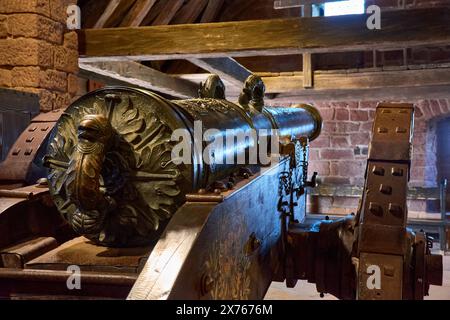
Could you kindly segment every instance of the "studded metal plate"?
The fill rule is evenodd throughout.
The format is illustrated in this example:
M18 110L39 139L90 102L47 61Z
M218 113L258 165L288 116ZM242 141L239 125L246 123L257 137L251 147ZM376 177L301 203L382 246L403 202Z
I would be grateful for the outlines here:
M373 136L369 150L366 174L366 180L359 219L359 260L358 299L402 299L403 275L403 264L407 255L408 241L406 229L407 214L406 197L409 177L414 110L412 105L406 104L380 104L377 108L373 129ZM378 276L379 285L375 285L370 281L375 281Z

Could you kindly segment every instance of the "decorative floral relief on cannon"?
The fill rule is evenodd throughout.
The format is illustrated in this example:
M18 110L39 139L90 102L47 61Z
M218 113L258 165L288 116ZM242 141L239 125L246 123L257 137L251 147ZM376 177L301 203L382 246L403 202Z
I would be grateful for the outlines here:
M74 105L65 112L58 124L50 143L49 152L45 159L46 164L50 167L50 191L60 212L75 230L97 243L113 246L130 246L143 245L157 239L160 224L165 222L172 214L182 199L180 187L177 182L181 177L180 170L171 161L171 151L174 143L170 141L171 129L158 118L150 113L143 112L144 106L139 98L131 94L107 94L101 97L96 97L94 103L79 103Z

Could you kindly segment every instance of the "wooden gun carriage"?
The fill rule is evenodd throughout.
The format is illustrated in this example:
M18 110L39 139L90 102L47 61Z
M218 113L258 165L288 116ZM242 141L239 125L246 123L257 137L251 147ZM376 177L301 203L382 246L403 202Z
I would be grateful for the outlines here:
M200 98L188 100L167 100L151 92L121 87L100 89L81 98L66 110L38 116L21 135L0 167L0 297L18 299L60 298L177 299L262 299L272 281L284 281L291 288L300 278L316 283L319 292L330 293L341 299L422 299L431 284L442 283L442 257L430 254L430 240L422 233L414 233L406 229L406 192L409 170L413 109L410 105L383 104L378 107L367 167L365 191L357 214L334 222L326 221L309 229L304 225L307 191L316 185L316 173L308 180L308 143L320 134L322 123L320 115L312 106L302 105L285 108L264 107L264 85L259 77L249 76L237 104L224 100L224 85L217 76L211 76L199 91ZM174 155L176 145L172 139L177 129L183 129L190 149L189 161L179 162ZM48 175L31 186L25 182L33 168L32 164L48 168ZM264 142L271 147L264 154L270 161L249 161L251 148L262 146ZM235 143L226 139L234 133L256 131L255 135ZM196 141L197 129L210 132L209 139ZM227 141L221 151L211 146L216 140ZM226 158L245 159L244 163L228 163Z

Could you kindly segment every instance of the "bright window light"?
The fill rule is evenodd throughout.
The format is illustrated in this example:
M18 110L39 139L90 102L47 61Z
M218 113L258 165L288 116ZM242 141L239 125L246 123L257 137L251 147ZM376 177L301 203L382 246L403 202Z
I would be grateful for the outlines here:
M349 14L363 14L365 10L365 0L350 0L346 1L330 2L324 4L324 15L327 16L348 15Z

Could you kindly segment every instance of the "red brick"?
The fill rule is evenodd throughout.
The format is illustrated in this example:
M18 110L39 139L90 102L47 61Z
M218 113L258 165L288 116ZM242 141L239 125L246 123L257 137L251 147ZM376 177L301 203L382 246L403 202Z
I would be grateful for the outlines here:
M311 143L311 147L316 148L329 147L330 145L330 137L324 134L321 134L320 136L313 141Z
M410 180L417 181L424 181L425 179L425 168L413 168L411 171Z
M325 177L322 179L323 183L327 184L344 185L348 185L350 184L350 180L348 177L344 177L328 176L329 177Z
M330 137L331 143L331 147L336 148L347 148L350 146L348 137L346 136L332 136Z
M421 145L426 143L426 133L421 132L419 133L414 133L413 138L413 144L416 145L416 144Z
M360 109L375 109L377 107L378 103L378 101L360 101L359 106Z
M412 160L412 167L424 167L426 165L426 161L424 159L422 160L421 160L416 159Z
M331 163L330 167L332 176L340 176L347 177L362 176L364 175L365 167L365 161L336 161Z
M332 206L336 207L351 208L357 209L359 202L359 197L333 197Z
M55 69L66 72L71 73L78 73L78 51L76 50L66 48L62 46L54 47L54 65Z
M314 102L313 104L316 108L321 109L326 109L331 108L331 104L328 102Z
M367 111L359 110L351 110L350 115L351 120L354 121L368 121L368 113Z
M343 149L339 150L335 149L323 149L321 150L320 151L320 159L323 160L342 159L353 159L353 151L350 149Z
M361 132L361 133L353 135L350 136L351 144L352 146L361 145L368 145L370 141L370 134L367 132Z
M307 206L308 204L308 212L321 214L325 212L328 212L329 208L331 207L332 199L331 197L321 196L312 196L308 195Z
M359 132L360 126L358 123L344 122L339 122L336 124L336 128L335 132L338 133L352 133Z
M319 151L320 150L314 149L310 149L309 156L309 160L315 161L316 160L320 160Z
M418 102L418 109L419 107L425 119L428 119L432 117L433 116L432 112L430 108L429 101L427 100L422 100Z
M370 132L372 131L373 123L374 122L369 122L365 123L362 123L360 128L360 132Z
M56 44L62 44L63 34L63 28L62 24L56 22L48 18L42 16L38 14L31 14L26 13L22 14L15 14L11 15L8 19L8 33L16 37L22 36L25 37L42 39Z
M417 107L416 107L414 111L414 117L417 119L422 118L424 116L422 111L421 108Z
M309 163L309 169L308 167L309 172L318 172L318 175L321 176L328 176L330 173L330 163L327 161L313 161Z
M446 114L450 112L450 103L449 105L448 100L444 99L439 99L441 100L438 100L440 106L443 113Z
M337 124L334 122L327 121L323 123L322 134L327 133L333 133L337 131Z
M12 85L12 75L11 70L5 69L0 69L0 86L7 87L11 87Z
M437 100L430 100L430 108L432 112L433 116L440 116L442 113L440 106Z
M426 154L426 148L424 144L420 144L418 145L414 145L413 150L414 154Z
M416 121L414 124L414 134L418 133L419 132L426 132L427 130L427 122L425 121L419 120L421 121Z
M350 116L349 110L345 109L336 109L335 116L335 120L342 121L348 121L349 119L349 114Z
M13 86L18 87L34 87L36 88L40 86L40 78L39 76L40 72L40 68L36 66L29 66L25 67L17 67L13 68L12 73L13 78L12 82Z
M331 105L332 108L347 108L347 104L348 106L347 102L332 102Z
M412 158L413 161L426 161L427 157L425 154L421 154L414 152Z
M335 111L334 109L330 108L325 108L327 109L322 108L320 109L319 110L320 115L321 113L322 118L324 121L333 120L334 115Z

